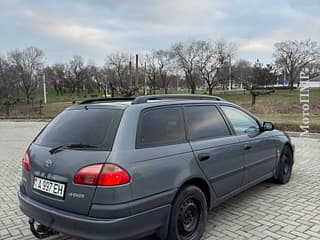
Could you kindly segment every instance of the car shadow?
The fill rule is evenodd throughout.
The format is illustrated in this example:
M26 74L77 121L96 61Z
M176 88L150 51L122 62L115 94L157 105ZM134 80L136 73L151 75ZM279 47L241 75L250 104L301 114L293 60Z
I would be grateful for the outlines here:
M227 200L218 206L209 211L208 218L208 220L213 220L218 217L224 215L224 213L228 212L234 208L236 203L241 205L244 204L252 198L256 198L262 193L268 189L276 186L279 184L275 184L274 180L270 179L258 184L257 185L246 190ZM52 240L84 240L86 239L71 238L73 237L67 238L66 235L61 235L62 237L64 236L65 238L59 238L49 239ZM156 236L149 236L144 238L136 239L137 240L161 240Z

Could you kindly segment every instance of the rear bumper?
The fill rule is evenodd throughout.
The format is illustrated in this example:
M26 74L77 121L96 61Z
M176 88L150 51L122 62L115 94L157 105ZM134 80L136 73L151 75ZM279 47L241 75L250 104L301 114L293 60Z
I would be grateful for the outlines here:
M47 206L38 202L19 192L18 195L20 204L20 208L24 214L42 224L59 232L73 236L88 239L100 240L104 239L113 240L126 240L145 236L157 232L162 236L166 236L171 207L170 205L166 205L134 215L128 217L113 219L100 219L71 213Z

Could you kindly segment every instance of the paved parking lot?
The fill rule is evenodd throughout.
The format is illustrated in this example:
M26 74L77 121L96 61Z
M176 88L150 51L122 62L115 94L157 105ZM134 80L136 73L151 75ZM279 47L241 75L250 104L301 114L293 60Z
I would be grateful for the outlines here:
M292 138L296 146L296 162L291 182L283 186L267 182L261 184L237 196L210 212L207 231L203 239L207 240L222 239L315 239L320 240L320 139ZM21 158L27 146L40 129L46 124L42 122L10 122L0 121L0 239L35 239L28 230L27 218L19 211L16 193L20 179L21 165ZM66 239L72 239L65 236L59 235L51 239L61 240Z

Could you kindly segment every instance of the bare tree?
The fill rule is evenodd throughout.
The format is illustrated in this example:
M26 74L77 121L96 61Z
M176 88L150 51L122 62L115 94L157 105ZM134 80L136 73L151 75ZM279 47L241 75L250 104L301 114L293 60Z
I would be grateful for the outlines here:
M198 45L196 41L194 41L190 43L189 44L180 42L173 45L172 48L172 53L175 57L178 65L185 74L186 80L191 90L191 93L194 94L196 90L197 85L196 64L197 58L199 54L199 43Z
M135 90L131 80L132 74L130 71L130 65L129 67L130 61L128 55L119 53L116 53L109 56L106 64L109 69L114 70L115 74L116 86L120 94L124 96L129 96L127 97L134 95Z
M199 50L197 61L196 60L197 69L202 80L207 84L208 90L211 96L213 92L213 89L219 82L218 74L223 65L228 58L234 55L236 49L234 44L226 42L222 40L214 42L208 41L199 41L197 42Z
M320 57L319 60L316 61L306 65L302 71L306 74L310 76L310 79L316 77L320 75Z
M18 86L16 81L14 77L15 73L14 69L10 65L7 60L6 58L0 56L0 104L4 106L6 115L9 116L11 110L17 102L19 100L17 96L18 96Z
M0 56L0 96L1 100L4 98L8 97L8 96L10 93L10 79L8 76L9 69L9 65L6 59Z
M104 67L103 70L107 78L108 87L109 93L110 93L112 97L114 97L117 91L117 79L115 70L110 68Z
M147 79L148 79L147 83L149 87L151 93L154 94L155 94L156 90L156 82L158 73L157 69L156 62L155 54L146 54L146 70L145 68Z
M250 62L246 61L247 60L240 59L235 65L233 68L234 70L234 77L235 79L242 87L245 86L251 85L251 82L253 78L253 70Z
M49 86L53 86L56 92L56 95L64 95L65 91L65 84L67 80L67 72L68 70L66 65L62 64L54 64L56 65L46 67L45 69L46 81L48 82Z
M15 50L9 53L8 56L9 61L15 69L17 76L16 76L22 84L27 101L29 103L33 93L37 86L37 75L42 71L43 65L44 52L37 48L33 47L29 47L22 50Z
M168 93L169 81L168 74L170 70L170 68L173 64L172 63L172 57L173 57L170 51L160 49L154 52L153 53L153 54L157 61L157 68L159 75L159 77L161 82L161 86L164 90L166 95Z
M108 69L104 68L100 68L92 64L92 65L89 66L90 77L98 86L98 87L102 89L104 93L104 96L107 97L108 93L108 89L110 86L110 84L108 80ZM114 96L114 92L110 95Z
M94 94L94 89L97 89L98 85L96 80L94 76L94 73L100 73L100 68L96 66L93 60L89 60L88 64L85 66L84 67L83 71L82 85L82 89L87 91L87 93L91 94L92 97L96 97L98 95ZM95 69L98 71L93 71Z
M297 81L300 72L303 68L309 64L314 62L319 59L320 53L320 49L317 43L313 41L309 40L302 41L292 40L288 40L286 41L277 43L274 45L275 51L273 55L275 58L276 64L281 68L288 74L290 86L292 88L295 81Z
M69 72L68 70L67 76L69 88L71 93L75 93L76 89L77 90L77 94L79 94L81 89L83 89L83 83L85 72L85 68L84 61L82 57L83 56L74 56L70 61L68 66L69 68Z

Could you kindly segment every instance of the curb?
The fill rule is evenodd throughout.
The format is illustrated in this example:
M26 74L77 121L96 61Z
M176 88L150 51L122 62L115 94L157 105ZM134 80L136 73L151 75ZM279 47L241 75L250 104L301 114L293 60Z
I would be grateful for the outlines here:
M316 139L320 139L320 133L311 133L304 135L300 135L304 132L294 132L286 131L287 134L291 137L296 137L309 138Z
M0 117L0 122L48 122L52 120L51 118L45 119L39 119L33 118L35 119L31 118L30 119L26 118L19 118L5 119L1 119Z

